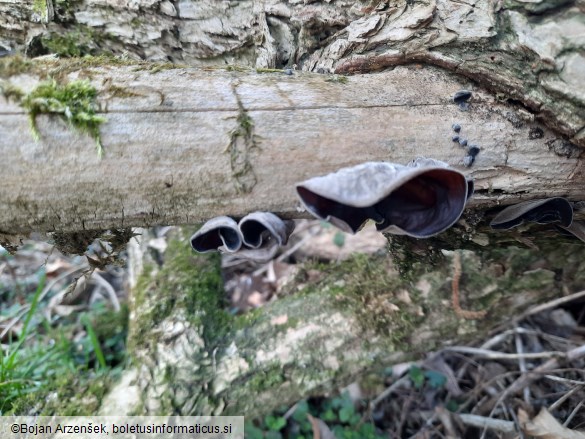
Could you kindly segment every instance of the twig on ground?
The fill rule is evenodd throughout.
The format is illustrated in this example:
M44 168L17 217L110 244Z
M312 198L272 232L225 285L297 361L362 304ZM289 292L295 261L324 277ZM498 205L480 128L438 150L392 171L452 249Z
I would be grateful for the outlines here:
M92 274L92 279L101 286L105 289L115 311L120 311L120 304L115 291L111 284L107 281L100 275L94 271Z
M502 394L497 397L490 398L480 409L480 413L485 413L490 411L506 398L517 393L532 382L542 377L542 375L559 368L561 361L559 358L553 358L542 364L531 371L518 377ZM574 361L585 356L585 345L583 345L564 353L562 360L568 362Z
M435 409L438 418L442 424L445 429L448 438L455 438L459 436L454 425L452 415L448 410L441 406L437 406Z
M408 382L410 378L406 375L405 375L393 383L376 397L375 399L370 402L370 410L373 410L381 401L385 399L397 389Z
M520 358L527 359L535 359L563 357L566 353L555 351L532 353L512 354L477 348L462 346L445 347L444 351L461 353L473 355L492 360L519 360Z
M577 413L585 403L582 399L572 411L567 418L563 424L563 427L567 427L570 422Z
M525 318L531 315L533 315L549 309L555 308L559 306L580 298L585 297L585 290L575 293L556 299L550 301L546 303L532 307L515 319L517 321Z
M561 382L574 385L581 386L585 386L585 381L581 381L569 379L568 378L560 377L553 375L545 375L542 377L553 381Z
M457 415L465 425L474 427L479 428L485 428L501 432L510 433L515 432L515 427L514 422L510 421L506 421L497 419L489 418L482 416L470 414L459 414Z
M568 399L575 393L578 391L583 389L583 387L578 385L574 387L562 396L556 401L551 405L548 407L548 411L552 413L553 412L558 408Z
M521 373L526 373L528 370L526 366L526 358L521 355L524 354L524 349L521 337L521 335L517 333L514 334L516 350L520 355L518 359L519 369ZM523 395L524 401L528 404L530 404L530 389L528 386L523 389Z

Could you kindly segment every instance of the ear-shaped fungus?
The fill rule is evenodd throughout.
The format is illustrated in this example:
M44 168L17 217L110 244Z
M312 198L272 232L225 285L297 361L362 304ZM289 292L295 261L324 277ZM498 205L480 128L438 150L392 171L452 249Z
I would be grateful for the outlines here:
M245 216L239 223L239 227L242 235L244 244L249 247L255 249L261 247L266 242L271 239L275 241L280 247L287 244L288 237L294 228L294 222L290 221L285 222L273 213L267 212L255 212Z
M446 163L426 158L418 158L406 166L383 162L368 162L352 167L341 169L335 173L320 177L315 177L298 184L296 188L299 196L306 209L317 217L327 221L347 232L356 233L368 219L374 220L379 231L407 235L419 238L426 238L446 230L458 220L473 189L473 183L467 181L463 174L450 168Z
M585 222L581 221L573 221L571 225L567 227L561 227L571 233L573 235L580 239L581 241L585 242Z
M246 216L240 221L239 226L245 247L238 251L236 255L241 258L252 260L259 262L266 262L272 259L276 254L280 246L286 245L288 238L294 229L295 225L293 221L284 221L274 214L269 212L255 212Z
M202 253L219 250L219 251L236 252L241 248L243 240L237 222L230 217L224 216L213 218L205 223L191 238L191 245L194 250Z
M559 223L560 226L566 228L571 225L573 218L573 211L572 204L564 198L560 197L546 199L526 201L507 207L498 214L489 225L494 229L510 229L519 225L526 221L541 224Z

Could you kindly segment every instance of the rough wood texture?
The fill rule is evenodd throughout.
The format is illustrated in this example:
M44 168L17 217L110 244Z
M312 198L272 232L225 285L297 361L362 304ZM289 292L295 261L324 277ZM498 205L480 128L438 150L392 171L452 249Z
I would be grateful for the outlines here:
M536 121L530 113L506 103L500 103L482 89L435 68L399 67L387 72L349 77L345 83L330 75L296 72L291 76L279 73L231 72L222 70L173 69L154 72L142 70L143 66L74 68L68 78L89 78L99 91L98 102L107 120L100 129L106 157L98 159L93 140L69 127L59 116L37 116L40 140L35 142L30 130L28 116L19 105L0 97L0 153L3 158L3 183L0 189L0 232L22 235L31 231L66 231L120 227L194 223L221 214L240 216L255 210L267 210L290 217L301 216L293 185L307 178L368 160L385 160L403 164L420 155L441 159L473 176L477 192L470 204L487 208L528 198L565 196L574 201L582 200L585 191L584 164L581 151ZM451 140L455 121L462 126L461 136L482 148L472 169L463 168L464 149ZM38 76L64 66L64 62L42 61L42 74L21 74L5 80L29 92L38 81ZM469 111L463 111L451 101L454 93L464 87L474 91ZM249 136L243 135L244 126L250 126Z
M0 189L0 232L61 231L144 225L192 223L220 214L239 216L258 209L299 217L293 185L298 181L370 159L405 163L422 154L462 166L463 150L451 141L453 122L461 123L463 136L482 148L474 166L466 171L476 179L477 194L469 204L482 210L525 199L564 195L574 201L583 200L585 181L581 146L585 146L584 17L582 0L492 0L356 1L265 0L217 1L164 0L28 1L0 0L0 46L36 55L57 52L63 56L107 52L153 61L171 61L197 67L240 64L261 68L299 65L294 75L194 68L146 71L144 65L88 67L81 63L39 61L33 72L3 79L27 92L46 74L65 79L88 78L98 88L101 110L108 120L100 129L106 158L98 160L92 139L75 132L57 117L38 116L41 141L32 140L26 115L18 105L0 99L0 152L4 161L3 185ZM415 250L437 257L431 241L417 241L405 246L406 265L418 265L411 283L399 278L390 266L374 276L366 265L350 270L353 276L335 275L299 294L273 302L248 320L240 318L215 338L206 334L218 324L204 318L222 314L217 304L201 300L193 283L208 266L195 260L183 236L173 247L187 265L174 265L172 254L161 271L135 257L133 266L142 281L133 289L131 345L136 367L103 404L103 414L130 412L200 414L253 413L349 382L353 375L384 361L406 359L405 351L427 351L483 334L549 297L585 287L582 245L535 246L530 237L501 233L540 251L526 252L505 248L474 228L482 217L474 212L441 237L450 245L483 247L478 254L464 253L464 304L473 309L489 308L488 319L467 322L456 318L449 303L450 256L425 274ZM469 111L461 111L450 99L461 88L473 89L474 95ZM349 281L365 273L358 299L347 295ZM329 73L361 73L341 82ZM122 407L116 400L120 394L135 396ZM390 326L367 326L375 316ZM390 276L382 289L374 282L383 276Z
M192 230L175 233L164 256L165 264L159 271L149 259L146 249L148 234L139 238L143 248L133 239L130 246L134 261L141 261L145 268L132 295L129 351L134 365L101 406L101 414L143 413L148 414L262 414L312 394L322 394L346 385L366 370L408 360L427 352L481 337L518 317L533 304L585 288L585 247L581 244L556 242L538 252L513 248L489 246L478 253L463 250L460 290L463 307L488 311L486 318L471 320L458 318L450 302L453 252L447 252L431 266L422 258L417 258L409 267L412 280L401 279L388 257L364 257L338 264L332 263L317 281L297 279L295 293L270 302L252 314L227 318L216 295L212 300L200 286L210 287L207 277L217 263L190 251L187 238ZM117 400L124 394L123 405Z
M469 78L507 98L520 102L551 126L581 146L585 146L585 58L584 54L585 4L584 0L473 0L462 2L455 0L392 1L384 0L334 0L323 2L304 0L251 0L229 1L201 0L102 0L98 1L68 0L0 0L0 46L22 50L34 55L56 52L65 55L104 52L122 54L139 59L180 62L196 66L224 63L238 63L258 67L281 67L298 63L300 69L309 71L368 72L402 64L416 62L436 65Z

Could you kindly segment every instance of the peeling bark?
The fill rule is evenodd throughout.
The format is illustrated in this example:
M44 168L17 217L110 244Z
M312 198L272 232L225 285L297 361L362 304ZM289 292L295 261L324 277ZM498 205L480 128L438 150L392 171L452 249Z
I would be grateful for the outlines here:
M520 102L545 123L578 145L585 146L585 83L582 79L585 68L584 48L585 4L582 0L540 0L527 2L518 0L474 0L467 2L448 0L401 1L373 0L368 1L336 0L325 2L262 0L223 1L145 0L59 1L55 0L18 2L3 0L0 4L0 46L27 51L33 55L70 50L67 39L86 49L85 53L122 53L137 59L183 63L194 66L236 63L258 67L282 67L297 64L304 71L334 71L340 73L363 73L409 63L432 64L466 77L507 99Z

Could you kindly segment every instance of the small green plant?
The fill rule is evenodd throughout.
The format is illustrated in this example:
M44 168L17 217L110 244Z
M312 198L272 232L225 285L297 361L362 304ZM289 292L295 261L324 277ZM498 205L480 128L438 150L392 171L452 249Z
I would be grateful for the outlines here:
M326 423L337 439L380 439L384 437L377 433L374 425L362 419L362 415L356 410L354 403L346 392L338 397L312 402L305 400L298 402L294 412L287 421L280 413L286 412L285 408L276 413L268 415L255 423L248 421L245 426L245 439L280 439L284 438L297 439L309 439L314 437L313 426L309 419L309 415L321 420Z
M99 364L103 368L107 368L105 357L102 350L97 336L95 332L87 314L83 314L80 319L86 328L87 333L92 346Z
M23 361L22 348L28 333L30 323L38 305L39 298L44 286L45 277L43 273L31 302L30 308L26 316L18 342L11 344L6 352L0 347L0 415L3 411L5 406L10 404L12 400L19 396L21 392L34 385L28 377L30 376L28 372L34 368L39 362L31 362Z
M125 361L125 344L128 314L127 307L123 306L121 312L113 312L105 306L92 307L88 314L84 314L78 319L73 316L61 319L56 327L45 319L40 319L38 309L44 287L44 271L39 274L38 286L32 296L17 340L9 342L7 348L0 349L0 415L28 413L32 410L50 414L92 414L92 407L99 405L100 398L96 397L105 392L111 381ZM79 402L67 402L78 397L84 388L94 389L91 406L81 406ZM79 323L84 325L87 336L75 339L74 334L79 334ZM48 401L44 397L50 393L58 394L59 398ZM18 304L2 311L13 313L18 310ZM68 403L69 407L62 406L63 401Z
M90 135L95 140L98 156L103 157L103 149L100 138L99 127L106 119L96 114L96 102L97 90L87 81L74 81L67 84L60 84L54 79L40 84L28 94L22 98L21 104L29 113L31 129L36 140L40 138L36 122L37 114L58 114L75 128Z
M426 384L430 387L434 389L438 389L444 387L446 383L446 377L441 373L436 371L430 370L424 371L420 368L415 365L410 368L409 373L409 377L413 384L416 389L420 389Z

